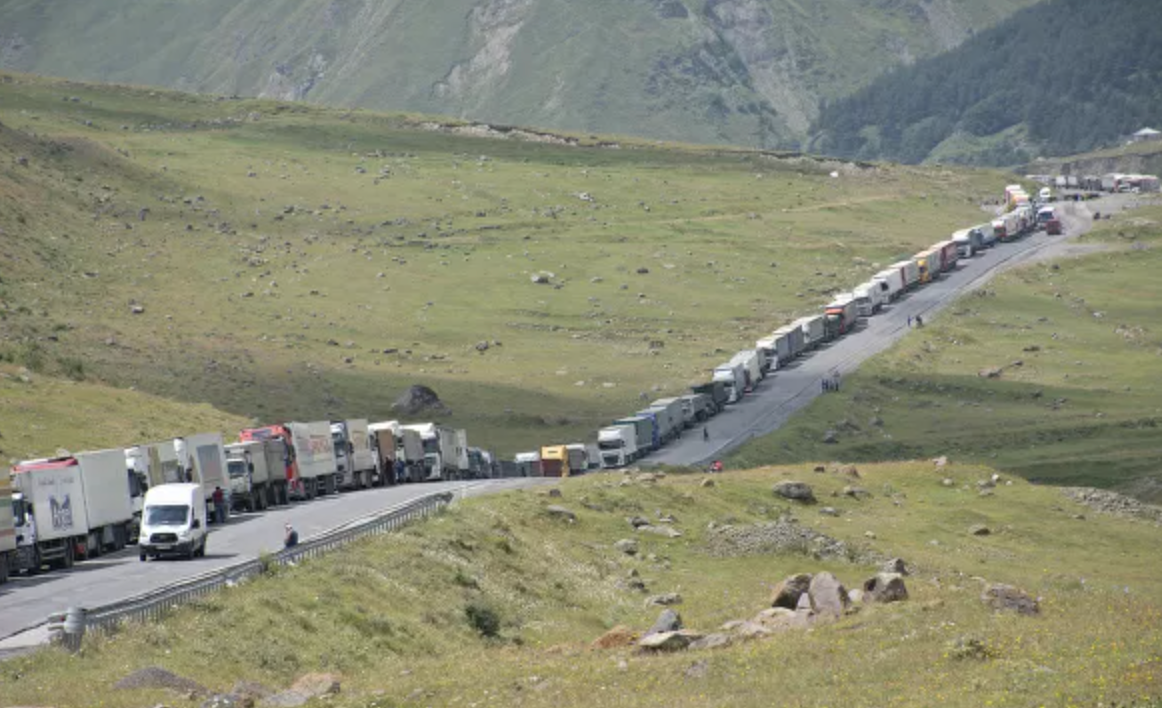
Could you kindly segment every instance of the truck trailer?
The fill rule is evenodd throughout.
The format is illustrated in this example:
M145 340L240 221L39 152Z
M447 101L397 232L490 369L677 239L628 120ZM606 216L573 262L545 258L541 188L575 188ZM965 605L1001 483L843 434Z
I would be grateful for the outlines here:
M123 449L79 453L71 456L22 462L12 469L12 509L17 540L16 557L17 569L35 573L44 565L65 568L71 567L75 560L96 558L104 552L120 550L129 543L133 513Z
M853 331L858 321L858 310L856 300L850 293L844 293L835 298L825 309L825 327L829 339L837 338Z
M341 488L352 489L362 489L372 486L376 468L374 455L371 449L367 419L349 419L331 422L330 427L336 461L338 484Z
M203 433L174 439L174 445L180 466L184 469L188 480L202 485L206 502L212 506L212 499L216 490L220 488L225 496L227 508L229 508L230 481L227 471L223 441L220 433Z
M713 415L716 415L724 409L729 400L729 393L724 383L720 381L713 381L706 383L691 386L691 392L694 394L701 394L705 395L710 399L713 410Z

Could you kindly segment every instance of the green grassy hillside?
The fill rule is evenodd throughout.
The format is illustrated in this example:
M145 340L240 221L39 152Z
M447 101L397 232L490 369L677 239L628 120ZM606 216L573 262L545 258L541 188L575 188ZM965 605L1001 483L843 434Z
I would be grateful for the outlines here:
M733 457L736 465L835 457L852 460L906 459L942 455L989 464L1037 482L1115 487L1147 499L1162 500L1162 455L1157 428L1162 421L1157 381L1162 344L1156 324L1162 321L1162 287L1157 276L1162 256L1157 246L1162 235L1162 210L1156 207L1121 213L1081 239L1099 250L1090 254L1029 266L1000 276L982 290L965 296L936 318L849 377L840 393L821 397L780 431L746 445ZM837 430L838 444L821 443L825 430ZM1002 368L999 378L986 378L981 372Z
M1162 575L1155 559L1160 530L1155 522L1106 516L1067 499L1059 490L1002 480L990 496L980 496L976 484L993 474L989 468L952 464L936 472L930 463L859 466L857 480L843 472L812 473L811 467L769 468L717 476L717 487L702 487L700 475L616 484L606 475L565 481L560 500L529 491L469 501L430 522L219 593L148 625L126 627L109 639L90 639L77 657L53 650L0 663L0 690L9 704L123 708L188 701L164 689L116 689L112 685L140 668L160 666L220 693L245 680L279 691L309 671L337 674L343 689L325 704L345 707L439 705L768 707L773 703L803 706L1157 706L1162 672ZM645 603L648 596L677 592L682 602L674 606L689 629L711 633L727 621L752 618L770 605L771 586L792 573L831 571L849 588L859 587L880 565L871 558L899 556L910 566L906 602L864 605L839 621L714 649L649 656L625 647L594 649L590 642L618 624L640 635L662 609ZM1011 583L1040 598L1040 615L994 614L979 599L985 582ZM806 543L760 543L765 528L805 529L843 542L848 551L815 559ZM772 483L789 479L805 480L840 516L831 517L773 496ZM625 517L639 514L658 524L665 513L682 536L674 538L639 532L634 557L614 549L617 540L635 536ZM548 504L560 504L577 513L575 524L547 514ZM858 501L841 491L854 483L872 494ZM992 529L988 536L969 533L974 524Z
M792 156L529 133L505 139L478 137L479 129L420 118L44 80L0 75L0 261L4 304L0 348L40 347L47 362L69 361L97 380L266 420L358 416L390 419L393 400L415 382L432 386L454 412L446 422L472 431L472 443L506 452L586 436L613 417L703 378L721 357L874 271L877 265L979 219L978 201L994 194L1004 175L848 165ZM531 280L551 272L548 285Z
M824 99L834 99L888 69L948 48L1035 0L903 1L829 0L806 3L784 0L649 0L638 2L543 0L474 0L467 2L284 0L210 0L196 3L119 0L91 3L6 0L0 3L0 68L81 79L155 85L188 90L462 116L479 120L690 141L766 147L797 145Z

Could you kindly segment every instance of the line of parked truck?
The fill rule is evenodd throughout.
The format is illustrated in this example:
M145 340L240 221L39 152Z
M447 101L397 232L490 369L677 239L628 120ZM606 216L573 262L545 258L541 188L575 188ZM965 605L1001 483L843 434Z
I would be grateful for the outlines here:
M205 554L208 525L238 511L256 512L297 499L308 500L338 492L410 482L501 477L519 474L515 463L499 461L491 452L468 446L467 431L428 423L404 425L398 421L371 423L362 418L336 421L295 422L241 430L238 441L226 444L220 433L206 433L119 449L95 451L20 462L0 479L0 584L13 572L37 573L44 568L69 568L78 560L87 560L137 544L141 560L165 555L198 556Z
M971 258L1001 242L1010 242L1056 223L1049 233L1060 233L1060 221L1044 192L1033 200L1019 184L1005 187L1005 208L996 220L956 231L951 237L885 268L850 291L837 294L820 312L800 318L757 340L753 348L744 349L713 369L710 381L693 386L685 395L659 399L633 414L615 420L597 432L598 463L601 468L618 468L635 462L679 437L685 430L699 426L751 392L760 381L800 356L856 330L861 319L869 318L909 291L924 285L954 269L961 258ZM539 470L560 470L563 446L555 445L516 455L519 466L535 474ZM565 466L564 474L578 470ZM566 447L582 449L581 443Z
M466 431L431 423L406 424L396 421L370 423L365 419L285 423L241 430L237 442L226 444L219 433L206 433L119 449L80 453L17 463L8 476L0 475L0 583L12 572L38 572L46 566L59 568L137 543L141 560L169 554L192 557L206 553L207 526L214 520L215 500L226 511L254 511L347 490L438 480L481 479L520 476L572 476L592 469L624 467L659 449L743 399L761 380L802 355L857 330L860 319L871 317L898 298L954 269L959 260L1036 231L1057 218L1043 191L1033 200L1018 184L1004 189L1005 210L996 220L957 231L950 238L888 266L851 291L837 294L819 313L805 316L777 329L713 369L709 381L692 386L687 394L661 399L598 430L595 443L552 444L505 461L468 443Z

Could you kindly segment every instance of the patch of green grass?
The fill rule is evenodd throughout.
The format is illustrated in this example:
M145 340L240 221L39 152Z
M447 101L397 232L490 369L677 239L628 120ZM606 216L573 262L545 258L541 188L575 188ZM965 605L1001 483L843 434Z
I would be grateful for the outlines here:
M1083 243L1107 244L1103 251L1030 266L999 276L983 290L966 295L933 320L847 378L842 393L821 397L779 431L743 447L731 460L737 466L828 457L847 460L911 459L941 455L993 465L1036 482L1120 488L1147 499L1162 499L1162 448L1158 443L1158 427L1162 422L1157 383L1162 340L1157 324L1162 321L1162 252L1158 248L1162 210L1154 208L1125 212L1082 238ZM837 430L839 444L822 444L825 430ZM1002 367L1000 378L985 378L982 371Z
M339 417L396 418L390 404L413 383L432 386L453 412L442 422L470 430L470 443L506 454L546 443L583 440L613 417L706 378L719 360L867 276L880 264L981 219L977 204L1006 179L997 173L894 167L863 168L748 151L621 140L618 149L591 147L604 139L584 137L581 147L461 135L424 128L432 119L251 100L218 100L185 94L4 75L0 90L0 228L5 232L2 348L37 345L60 372L266 420ZM555 274L549 286L530 282L542 270Z
M793 695L798 705L929 706L1134 704L1156 696L1162 673L1162 575L1153 559L1159 533L1156 525L1098 515L1065 499L1057 490L1004 479L989 498L977 494L976 482L992 475L990 468L956 464L935 471L930 463L859 465L859 480L837 472L813 473L810 466L770 468L714 476L716 487L703 487L695 474L620 486L620 474L564 480L560 500L529 490L465 502L428 522L235 587L170 614L163 622L126 627L109 638L91 638L76 658L53 650L0 663L0 690L11 703L120 708L174 700L163 692L114 690L112 684L135 669L156 664L220 691L245 678L280 689L307 671L339 672L344 691L330 702L340 706L495 703L540 706L770 706L771 695ZM684 600L677 608L689 628L710 632L728 620L752 617L767 605L773 583L792 573L831 571L851 589L873 574L876 567L843 560L820 561L797 553L720 557L706 553L710 523L744 526L789 515L812 528L886 557L902 556L911 567L908 602L866 607L834 624L711 651L647 657L626 649L590 650L590 641L619 623L644 632L660 611L624 583L634 569L652 593L679 592ZM1018 585L1042 600L1038 617L991 614L980 601L980 577ZM625 516L676 516L679 539L638 533L640 551L633 558L614 550L615 540L634 535ZM774 497L770 487L784 478L806 481L842 515L834 519ZM542 513L547 503L564 504L578 514L572 525ZM861 502L840 494L853 481L873 493ZM977 639L985 648L965 661L955 648ZM987 537L972 536L967 529L982 522L994 531ZM461 571L479 579L477 586L449 581ZM686 669L705 661L705 675L688 679Z

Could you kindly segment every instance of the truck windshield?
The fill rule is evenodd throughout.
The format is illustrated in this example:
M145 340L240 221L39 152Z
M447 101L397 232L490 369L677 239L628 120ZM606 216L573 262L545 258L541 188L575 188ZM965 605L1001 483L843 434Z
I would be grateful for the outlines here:
M437 454L440 452L439 441L435 438L428 438L423 440L423 451L427 454Z
M145 515L146 519L146 524L151 526L174 525L182 525L186 523L189 513L189 506L183 505L158 505L147 507Z
M245 462L241 460L230 460L228 463L228 473L231 478L241 478L245 476L247 471L247 466Z
M617 450L623 448L625 443L620 439L613 440L609 440L599 441L598 444L599 449L606 450Z

